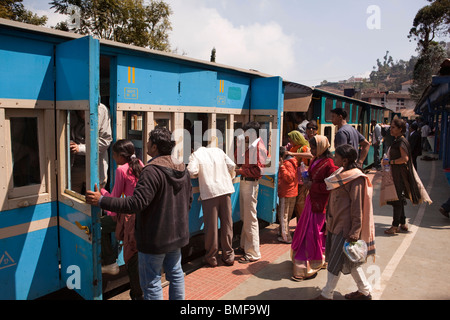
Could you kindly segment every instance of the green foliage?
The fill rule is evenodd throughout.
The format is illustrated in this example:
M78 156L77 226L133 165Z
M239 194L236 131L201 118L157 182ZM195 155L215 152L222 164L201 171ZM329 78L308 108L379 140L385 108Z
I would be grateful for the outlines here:
M163 1L159 1L151 0L149 4L144 4L144 0L54 0L50 2L51 9L55 9L55 12L73 16L73 14L70 10L75 6L79 8L79 26L72 30L77 33L84 34L90 34L101 38L158 50L169 51L170 47L168 33L172 29L169 17L172 13L170 6ZM68 24L58 24L57 29L68 29Z
M41 17L28 10L26 10L22 2L24 0L2 0L0 3L0 18L10 19L10 20L27 23L35 25L40 25L42 26L46 24L48 19L45 15Z
M450 0L428 0L431 4L424 7L418 11L413 22L413 26L410 30L408 37L409 39L413 39L418 42L418 51L427 51L430 44L438 37L448 35L450 32Z
M402 60L394 62L393 58L389 54L388 50L383 58L383 63L377 58L377 66L373 67L374 71L370 74L370 78L371 82L376 89L382 91L397 91L401 90L401 84L406 81L412 79L415 65L417 61L417 57L411 57L408 61Z
M437 74L439 67L443 60L449 57L448 50L445 50L446 42L437 43L435 39L441 37L448 37L450 33L450 0L428 0L431 4L424 7L418 11L413 22L413 26L409 33L408 38L417 41L417 49L419 56L414 69L413 78L413 84L410 92L414 100L418 101L427 87L431 82L433 75Z

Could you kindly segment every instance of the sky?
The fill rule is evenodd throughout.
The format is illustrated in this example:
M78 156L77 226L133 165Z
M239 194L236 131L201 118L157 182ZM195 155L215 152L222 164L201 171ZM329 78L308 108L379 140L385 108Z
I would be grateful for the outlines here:
M172 29L169 38L172 50L176 49L179 54L185 54L189 57L209 61L212 49L216 47L216 62L235 67L256 70L288 80L310 86L318 85L324 80L334 82L352 77L368 77L378 59L382 60L387 50L394 60L407 60L416 53L416 43L407 38L415 16L419 9L429 4L426 0L231 0L164 0L171 6L173 13L171 17ZM48 0L23 0L24 7L40 15L46 14L49 18L47 25L52 26L67 17L52 13Z

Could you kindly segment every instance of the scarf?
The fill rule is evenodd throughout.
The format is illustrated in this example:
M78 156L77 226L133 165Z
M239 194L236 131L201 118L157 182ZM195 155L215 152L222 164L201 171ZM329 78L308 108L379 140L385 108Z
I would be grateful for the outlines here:
M345 171L342 166L329 177L324 180L327 186L327 190L331 190L336 189L350 182L359 177L364 177L366 182L363 192L364 192L363 207L361 226L361 232L360 239L364 240L368 247L368 252L367 256L373 255L375 260L375 230L372 201L373 189L372 184L369 179L361 170L356 168Z
M306 139L303 134L296 130L289 132L288 135L288 136L296 146L300 145L301 146L305 146L305 145L309 147L309 143Z
M313 137L315 139L317 147L317 156L315 157L320 157L330 146L330 144L327 137L325 136L317 135Z

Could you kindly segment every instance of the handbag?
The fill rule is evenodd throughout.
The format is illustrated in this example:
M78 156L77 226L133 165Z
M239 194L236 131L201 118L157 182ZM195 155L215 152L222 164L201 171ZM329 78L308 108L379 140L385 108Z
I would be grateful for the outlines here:
M382 177L380 191L380 206L386 205L387 203L391 201L395 201L399 200L395 186L394 180L393 180L391 171L382 171Z

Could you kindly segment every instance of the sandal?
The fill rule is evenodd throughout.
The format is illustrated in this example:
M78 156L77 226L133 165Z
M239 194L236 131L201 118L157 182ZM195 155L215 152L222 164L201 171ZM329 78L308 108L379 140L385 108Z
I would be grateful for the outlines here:
M248 256L245 256L241 257L238 261L239 263L244 264L245 264L258 261L259 260L254 260L247 257Z
M304 277L300 277L292 276L291 279L293 281L300 282L306 279Z
M398 227L392 226L391 227L383 232L386 234L396 234L398 231Z

